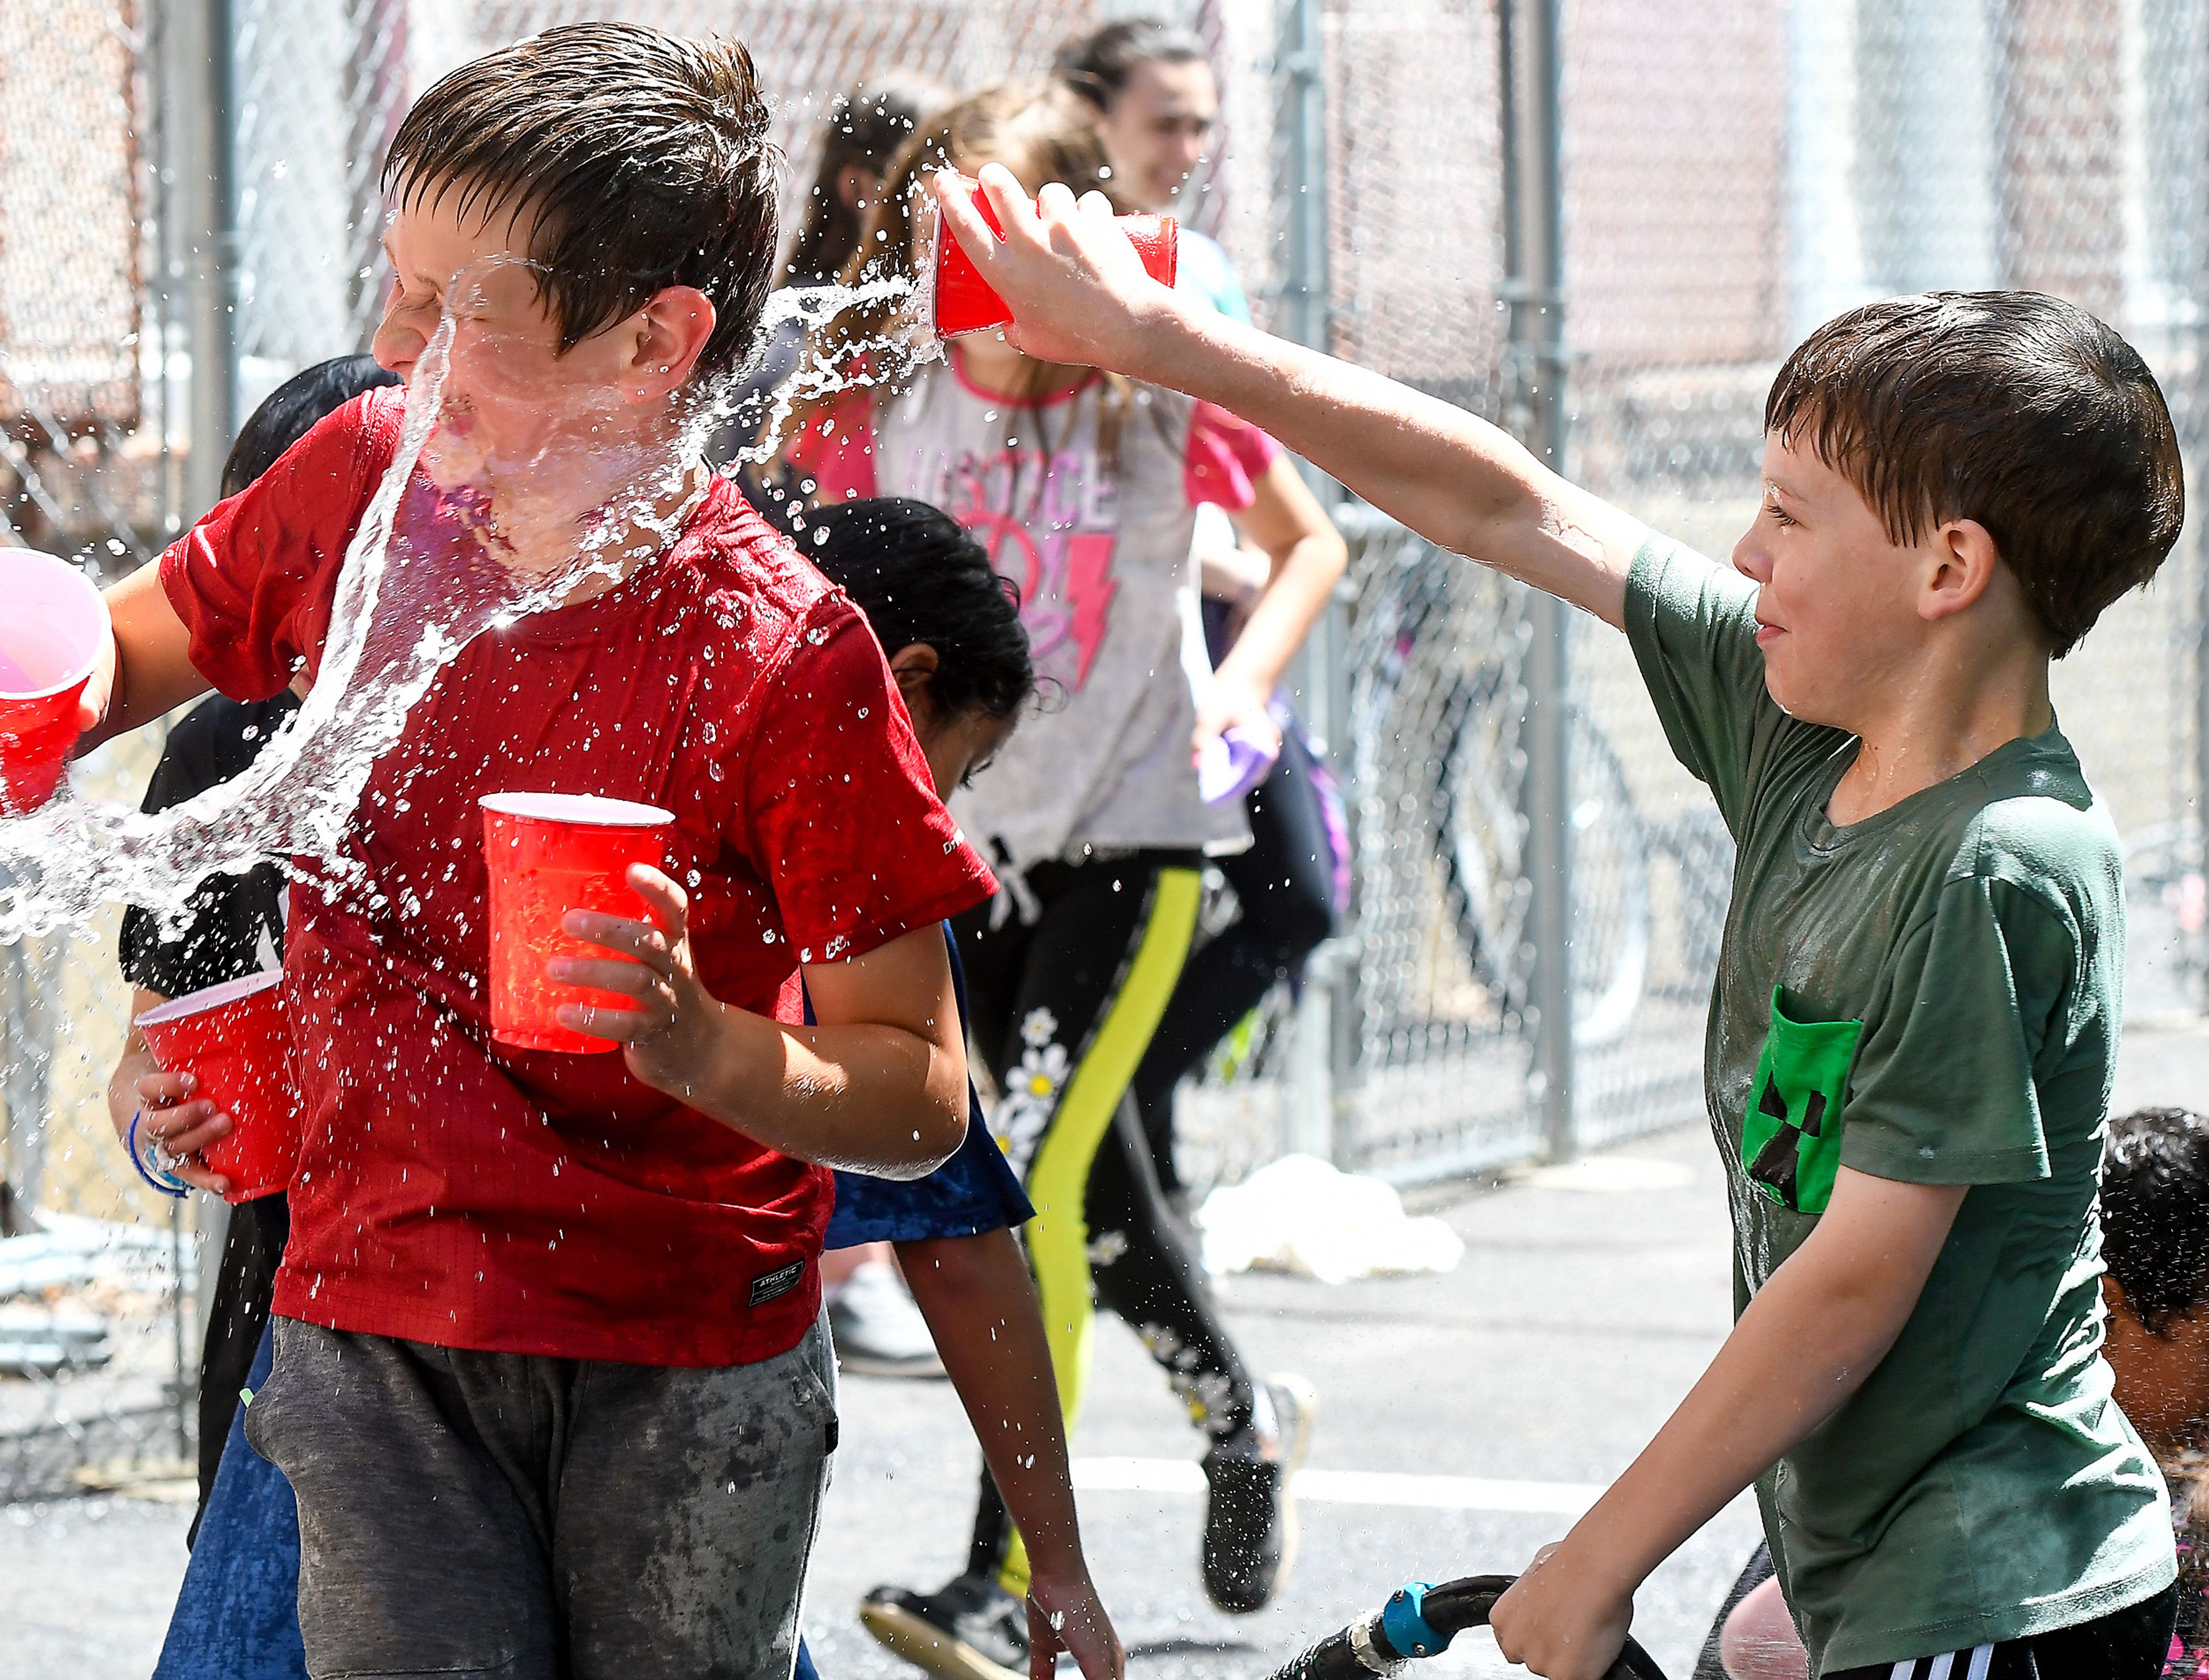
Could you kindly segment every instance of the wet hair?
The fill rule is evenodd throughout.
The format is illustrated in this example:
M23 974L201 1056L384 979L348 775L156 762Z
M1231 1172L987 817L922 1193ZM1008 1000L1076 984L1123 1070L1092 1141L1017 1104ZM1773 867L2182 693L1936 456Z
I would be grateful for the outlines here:
M1065 43L1054 58L1054 74L1067 87L1102 111L1107 111L1126 88L1135 70L1144 63L1210 63L1205 42L1192 31L1153 17L1137 17L1113 22Z
M692 286L711 299L718 317L695 371L710 377L748 359L773 277L781 160L749 51L734 40L683 39L636 25L606 22L557 27L466 63L436 82L416 101L398 129L384 170L384 185L402 206L454 197L459 215L519 212L540 290L558 325L562 352L636 310L668 286Z
M2173 1319L2191 1312L2209 1293L2209 1118L2185 1108L2144 1108L2112 1121L2105 1149L2101 1199L2104 1262L2132 1310L2152 1334L2165 1334Z
M1787 358L1768 394L1765 428L1793 447L1803 443L1857 490L1896 544L1915 543L1947 519L1971 519L1989 530L2056 656L2068 653L2110 603L2152 578L2176 542L2184 515L2183 471L2173 425L2160 388L2140 355L2112 328L2074 304L2030 292L1943 292L1890 298L1854 310L1820 327Z
M863 220L839 190L843 175L856 167L886 181L898 153L930 117L954 102L950 91L934 81L909 76L891 76L852 88L833 101L822 119L822 153L801 224L785 268L792 283L812 286L834 281L858 248L863 231Z
M381 366L371 356L361 354L332 358L293 375L262 400L237 434L223 469L220 491L225 498L235 496L256 480L322 418L369 389L400 383L399 376Z
M888 654L918 642L934 648L940 662L927 683L931 700L950 717L979 713L996 720L1013 717L1036 691L1036 678L1015 585L996 575L984 551L955 521L931 505L910 498L883 497L854 500L822 508L810 515L798 538L801 551L860 608Z

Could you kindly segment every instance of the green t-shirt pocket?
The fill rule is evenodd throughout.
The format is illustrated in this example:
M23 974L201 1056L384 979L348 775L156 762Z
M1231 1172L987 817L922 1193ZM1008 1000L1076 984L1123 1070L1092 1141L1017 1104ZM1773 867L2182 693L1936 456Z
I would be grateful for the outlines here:
M1863 1021L1797 1021L1785 1014L1780 987L1773 987L1770 1025L1752 1088L1755 1093L1743 1128L1742 1159L1749 1180L1766 1196L1790 1211L1821 1213L1829 1202L1839 1165L1847 1076L1863 1028Z

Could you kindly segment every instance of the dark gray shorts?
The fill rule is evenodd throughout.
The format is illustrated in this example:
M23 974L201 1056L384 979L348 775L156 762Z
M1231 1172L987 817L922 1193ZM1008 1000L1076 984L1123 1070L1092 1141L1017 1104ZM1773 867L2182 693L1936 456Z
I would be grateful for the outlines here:
M834 1358L820 1322L789 1353L746 1366L671 1368L479 1352L334 1330L277 1318L274 1371L247 1411L247 1438L286 1472L298 1496L301 1535L299 1614L310 1672L318 1680L377 1677L491 1675L523 1680L624 1680L650 1675L789 1680L798 1639L799 1599L836 1432Z

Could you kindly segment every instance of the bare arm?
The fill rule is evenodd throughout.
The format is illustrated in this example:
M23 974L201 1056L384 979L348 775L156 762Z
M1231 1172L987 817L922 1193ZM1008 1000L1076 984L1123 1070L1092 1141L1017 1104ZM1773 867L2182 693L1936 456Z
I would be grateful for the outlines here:
M160 585L158 564L147 564L104 593L114 628L106 653L87 685L80 703L81 752L142 726L208 691L210 685L190 661L190 635Z
M1125 1671L1125 1653L1097 1597L1081 1546L1060 1402L1032 1278L1010 1231L971 1237L901 1243L895 1246L903 1271L983 1448L986 1462L1024 1541L1031 1567L1030 1617L1032 1649L1042 1658L1037 1672L1048 1675L1051 1647L1062 1646L1077 1659L1087 1680L1115 1680Z
M1149 279L1100 195L1078 206L1064 186L1050 186L1032 202L1002 166L985 166L980 175L1006 236L995 238L970 202L939 187L945 220L1015 315L1013 340L1032 355L1062 363L1102 366L1213 402L1246 418L1389 515L1440 545L1506 572L1619 625L1623 623L1624 581L1644 534L1638 521L1553 473L1506 434L1460 410L1377 375L1242 326Z
M1916 1185L1881 1179L1842 1166L1828 1208L1805 1243L1775 1272L1743 1314L1716 1358L1647 1448L1560 1544L1547 1550L1496 1608L1493 1623L1503 1655L1555 1680L1598 1680L1617 1655L1632 1617L1632 1594L1656 1565L1851 1396L1891 1348L1913 1310L1966 1192L1966 1187Z
M634 1000L634 1007L563 1005L559 1018L575 1029L624 1043L629 1069L642 1081L773 1148L810 1161L899 1180L924 1177L957 1149L965 1135L967 1080L964 1044L942 932L933 923L850 960L804 967L818 1027L792 1027L715 1000L698 981L687 939L687 894L659 871L639 864L628 878L652 909L654 923L572 911L563 924L570 934L618 954L615 958L557 958L549 966L554 979L617 992Z
M1253 504L1240 515L1244 530L1269 558L1269 575L1228 654L1218 668L1198 714L1196 745L1235 721L1261 721L1267 734L1273 733L1266 707L1344 570L1347 555L1342 539L1286 455L1279 455L1260 475Z

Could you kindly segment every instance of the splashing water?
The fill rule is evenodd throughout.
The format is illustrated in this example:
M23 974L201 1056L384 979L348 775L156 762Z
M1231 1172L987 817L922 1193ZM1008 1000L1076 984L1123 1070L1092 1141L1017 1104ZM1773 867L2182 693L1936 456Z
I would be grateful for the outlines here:
M737 418L747 383L735 374L659 431L640 431L619 392L582 386L515 320L538 296L530 263L497 258L457 279L435 333L408 377L400 443L343 557L320 655L301 708L241 776L155 815L64 793L36 813L0 821L0 942L87 924L104 902L136 904L159 913L172 935L186 918L192 888L214 874L245 872L272 857L313 860L328 890L364 873L340 846L350 825L373 822L358 803L376 760L400 738L409 712L443 669L477 636L610 587L671 543L705 490L705 443ZM840 353L836 367L813 355L773 398L757 442L739 450L731 467L772 459L797 407L851 386L893 383L940 348L907 321ZM895 278L862 286L787 289L770 299L760 340L795 319L810 328L858 305L900 305L914 292L912 282Z

